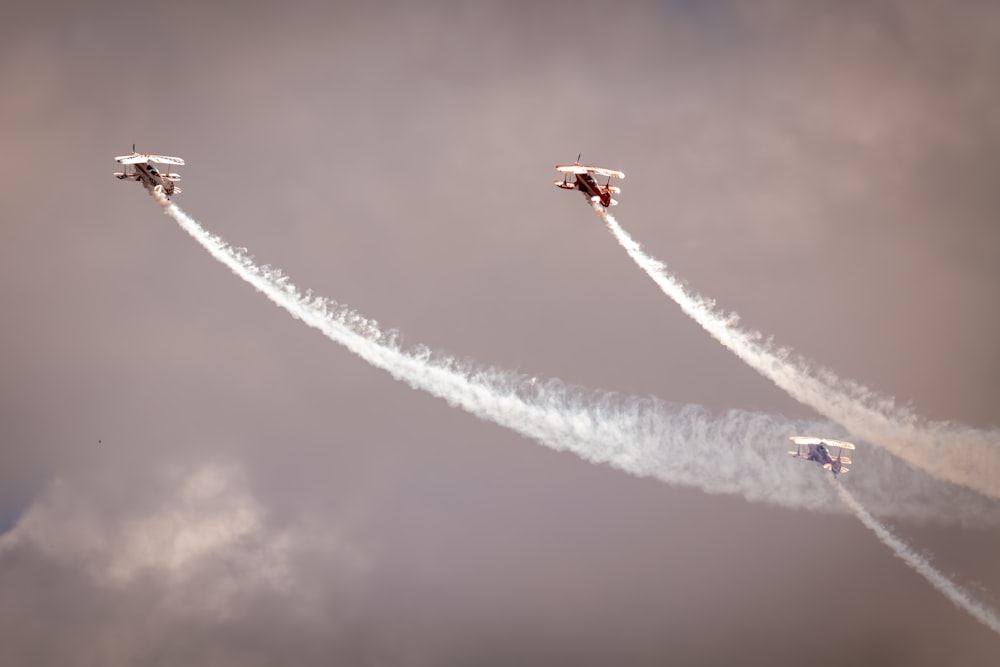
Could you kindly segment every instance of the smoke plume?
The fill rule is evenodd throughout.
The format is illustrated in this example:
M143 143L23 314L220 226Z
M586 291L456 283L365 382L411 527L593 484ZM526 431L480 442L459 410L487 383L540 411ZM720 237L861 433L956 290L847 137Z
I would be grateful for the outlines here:
M894 400L823 368L815 367L787 348L774 346L758 332L740 329L738 314L717 312L714 302L690 291L657 260L649 256L602 206L594 205L594 210L635 263L690 317L751 367L797 400L844 427L853 435L885 449L931 475L1000 499L1000 431L983 431L952 423L926 421L907 408L897 406Z

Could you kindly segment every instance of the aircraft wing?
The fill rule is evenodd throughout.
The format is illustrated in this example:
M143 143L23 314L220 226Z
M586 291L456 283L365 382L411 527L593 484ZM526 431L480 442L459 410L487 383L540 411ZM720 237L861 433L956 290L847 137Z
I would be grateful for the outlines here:
M118 156L113 159L122 164L130 164L147 163L150 157L138 154L132 154L130 155Z
M614 177L622 179L625 179L625 174L621 171L597 167L591 167L584 167L587 172L598 174L603 176Z
M854 445L850 442L832 439L809 436L789 436L791 441L798 445L825 445L829 447L834 447L851 450L856 449Z
M823 438L824 443L829 447L835 447L848 450L856 450L855 446L851 443L846 441Z
M147 155L146 157L149 161L164 164L182 165L186 164L182 158L169 156L157 155Z
M588 168L582 165L576 164L571 165L556 165L555 167L559 172L578 174L583 174L588 172Z
M559 172L578 174L591 173L609 177L624 178L625 174L621 171L598 167L589 166L577 164L569 165L556 165L555 167Z

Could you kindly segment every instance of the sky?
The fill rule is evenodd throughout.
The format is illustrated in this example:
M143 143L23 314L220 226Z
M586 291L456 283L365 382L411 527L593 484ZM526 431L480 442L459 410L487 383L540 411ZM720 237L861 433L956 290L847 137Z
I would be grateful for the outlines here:
M579 195L553 188L554 164L581 160L626 172L615 216L622 227L692 289L813 362L886 394L925 418L989 430L1000 426L999 263L1000 159L1000 11L989 3L884 2L430 3L283 3L272 7L178 1L166 5L38 3L12 10L0 29L0 117L6 157L0 164L0 306L3 310L0 399L0 662L7 664L415 665L803 665L996 665L1000 638L954 605L899 560L829 493L829 509L795 508L775 487L768 500L641 476L550 448L394 379L277 308L212 258L135 184L114 179L114 156L137 150L184 157L179 206L208 229L311 290L398 331L401 344L591 391L694 407L719 418L736 409L801 423L825 421L720 346L639 270ZM871 443L859 443L843 485L931 563L992 609L1000 609L1000 501L918 474ZM771 468L802 472L794 488L827 486L817 467L790 460L777 438Z

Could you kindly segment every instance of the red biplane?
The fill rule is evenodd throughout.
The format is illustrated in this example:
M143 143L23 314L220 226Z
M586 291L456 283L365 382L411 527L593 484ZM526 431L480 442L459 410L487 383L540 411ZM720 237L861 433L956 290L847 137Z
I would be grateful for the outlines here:
M611 169L584 165L579 162L580 156L578 156L578 162L568 165L555 165L557 170L565 174L562 180L557 179L552 182L558 187L569 190L580 190L588 200L594 203L599 203L606 208L617 205L617 201L611 195L620 193L620 188L611 185L609 180L613 177L622 179L626 176L623 172ZM602 185L597 182L593 175L606 176L608 181ZM570 182L567 177L571 174L575 176L574 181Z

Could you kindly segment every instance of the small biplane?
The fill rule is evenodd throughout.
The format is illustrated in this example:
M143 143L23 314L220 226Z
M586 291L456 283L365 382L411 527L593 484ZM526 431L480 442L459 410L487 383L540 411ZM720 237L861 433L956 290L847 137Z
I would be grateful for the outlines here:
M851 458L842 455L843 450L855 450L855 445L849 442L839 440L809 436L790 436L790 440L798 446L796 450L787 452L792 456L815 462L825 469L833 473L834 477L849 470L845 465L852 463ZM838 453L835 459L831 454L829 448L836 448Z
M599 203L605 208L619 204L611 195L620 193L620 188L610 185L611 177L622 179L626 176L623 172L611 169L584 165L579 162L579 155L577 162L573 164L555 166L556 170L565 173L562 180L557 179L552 182L558 187L569 190L580 190L588 200L594 203ZM604 185L598 183L594 175L604 176L608 179ZM575 176L574 181L567 180L571 173Z
M164 172L159 171L152 163L172 165L185 165L184 160L177 157L137 153L133 143L133 154L114 157L116 161L124 166L124 171L114 172L114 176L120 180L126 179L140 182L151 192L158 191L168 197L183 190L174 184L180 180L180 175L170 172L168 167ZM128 165L133 165L133 170L129 172Z

